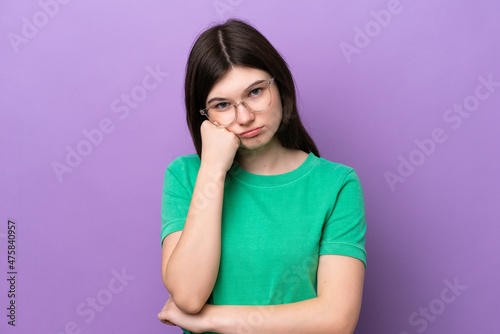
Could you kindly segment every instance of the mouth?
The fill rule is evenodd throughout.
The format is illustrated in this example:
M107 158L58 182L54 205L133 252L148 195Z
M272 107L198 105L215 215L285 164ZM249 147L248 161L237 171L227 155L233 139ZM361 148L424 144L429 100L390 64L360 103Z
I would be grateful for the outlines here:
M242 133L237 136L241 137L245 137L246 138L253 137L259 134L263 127L258 127Z

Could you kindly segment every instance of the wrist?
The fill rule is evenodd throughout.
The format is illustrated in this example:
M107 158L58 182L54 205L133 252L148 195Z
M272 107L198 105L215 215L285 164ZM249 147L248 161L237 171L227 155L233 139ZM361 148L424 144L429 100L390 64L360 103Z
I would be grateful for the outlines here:
M215 181L224 181L227 171L222 168L216 166L211 164L205 163L202 162L200 166L199 173L207 175L209 178Z
M203 326L207 332L213 332L217 331L219 327L218 324L218 320L213 308L214 305L209 304L205 304L205 305L202 311L202 318Z
M221 312L217 312L224 306L219 305L205 304L203 311L203 322L204 326L208 332L221 333L227 333L231 332L230 328L234 328L232 322L235 319L228 318L223 316Z

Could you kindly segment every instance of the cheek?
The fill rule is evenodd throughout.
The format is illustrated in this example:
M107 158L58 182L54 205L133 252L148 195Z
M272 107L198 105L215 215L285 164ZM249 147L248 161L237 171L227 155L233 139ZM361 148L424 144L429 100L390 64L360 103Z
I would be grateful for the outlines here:
M281 109L275 114L275 118L276 126L279 127L280 123L281 125L282 117L282 111Z
M281 124L283 112L281 105L281 103L278 103L273 109L271 114L270 112L270 118L271 122L275 125L276 129Z
M233 125L229 125L231 126L224 128L227 130L232 133L236 134L237 133L233 130L232 126L233 128Z

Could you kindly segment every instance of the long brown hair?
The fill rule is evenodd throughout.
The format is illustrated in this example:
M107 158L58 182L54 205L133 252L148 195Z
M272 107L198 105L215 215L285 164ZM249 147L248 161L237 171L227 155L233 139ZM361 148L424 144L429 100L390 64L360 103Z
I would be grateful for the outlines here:
M284 59L265 37L253 27L243 21L232 19L224 23L212 27L204 31L196 40L191 50L187 64L185 83L185 101L187 122L197 154L201 158L202 145L200 127L206 118L198 112L204 108L206 99L215 82L234 66L238 66L254 68L268 72L274 78L279 90L283 108L283 117L276 134L280 142L285 148L300 149L307 153L312 152L319 157L319 152L314 142L305 129L300 119L297 109L295 87L292 75Z

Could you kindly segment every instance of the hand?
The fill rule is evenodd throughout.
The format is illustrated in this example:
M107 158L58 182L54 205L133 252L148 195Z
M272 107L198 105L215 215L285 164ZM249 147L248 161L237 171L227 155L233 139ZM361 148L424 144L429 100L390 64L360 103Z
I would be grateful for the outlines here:
M171 316L171 309L173 308L171 304L175 304L172 299L170 294L169 293L169 297L166 303L163 307L158 315L159 320L164 323L164 324L173 326L177 326L178 325L170 321L169 320Z
M172 298L170 293L168 299L158 315L159 320L165 324L168 325L181 327L195 333L202 333L208 331L206 324L206 318L204 315L203 308L198 314L190 314L186 313L179 309Z
M240 140L236 135L225 128L218 128L207 120L202 123L200 130L202 139L202 155L201 159L202 163L217 169L223 171L224 173L228 171L232 164L236 153L240 145Z

